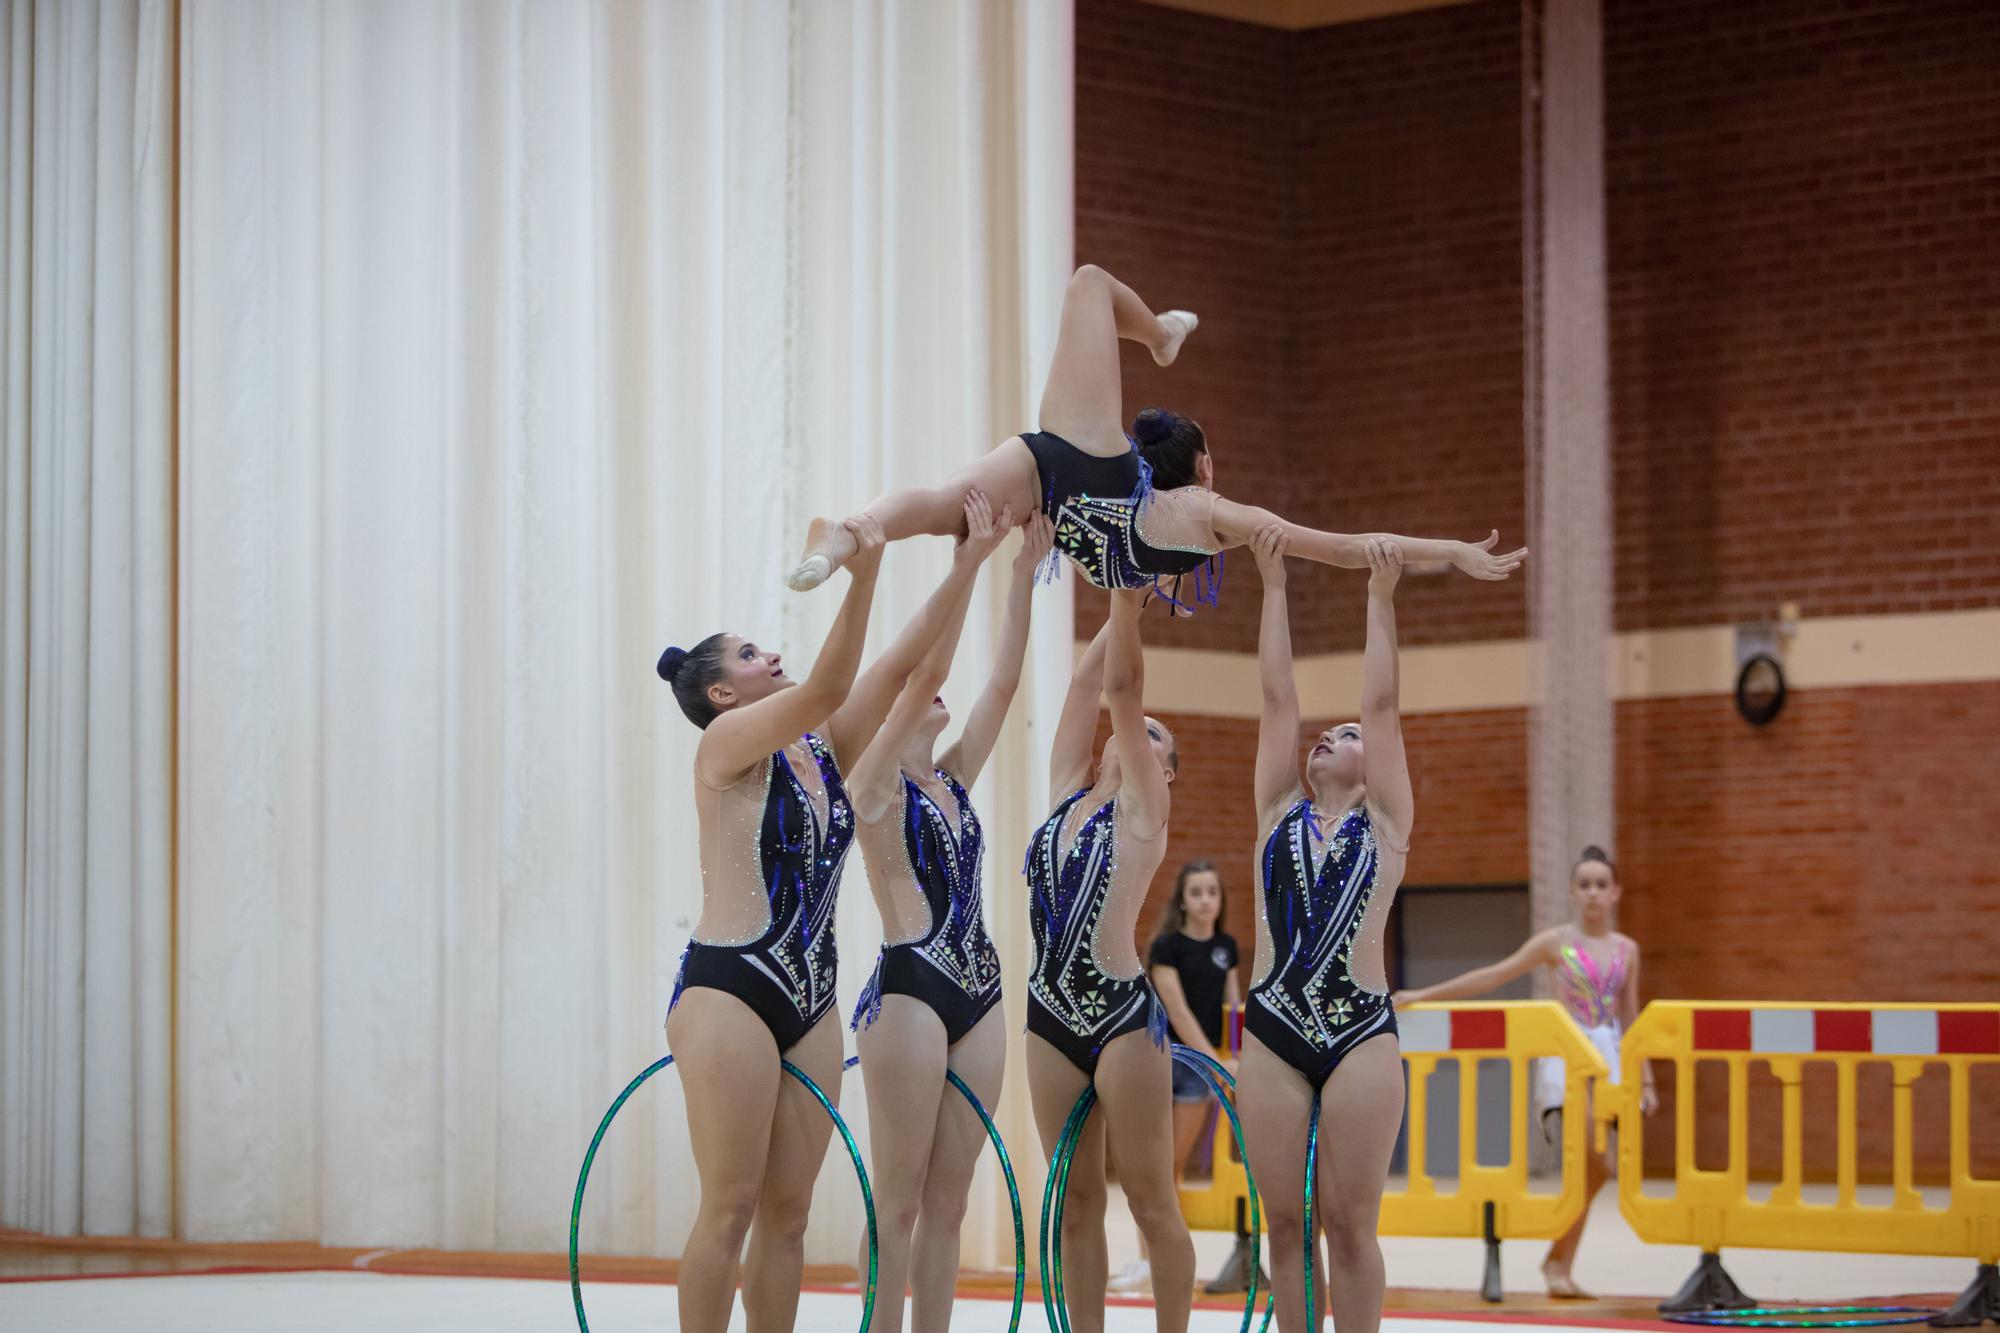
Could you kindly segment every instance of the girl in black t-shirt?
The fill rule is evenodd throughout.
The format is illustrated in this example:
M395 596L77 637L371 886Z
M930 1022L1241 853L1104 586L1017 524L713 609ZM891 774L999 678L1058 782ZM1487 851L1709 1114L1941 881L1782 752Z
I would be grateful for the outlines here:
M1224 1008L1241 1002L1237 941L1219 929L1225 903L1221 877L1211 861L1186 862L1180 869L1173 892L1165 906L1148 957L1149 970L1169 1018L1174 1040L1229 1062L1223 1039ZM1207 1117L1208 1088L1198 1075L1176 1062L1173 1080L1176 1172L1183 1171Z

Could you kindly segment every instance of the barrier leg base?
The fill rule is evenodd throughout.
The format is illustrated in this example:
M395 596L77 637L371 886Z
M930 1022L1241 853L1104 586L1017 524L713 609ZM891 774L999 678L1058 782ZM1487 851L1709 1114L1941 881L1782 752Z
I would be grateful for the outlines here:
M1745 1309L1757 1304L1745 1294L1722 1266L1719 1254L1705 1251L1701 1256L1697 1267L1674 1296L1658 1305L1660 1313L1685 1313L1714 1310Z
M1494 1203L1489 1200L1484 1205L1483 1224L1485 1255L1480 1293L1483 1300L1489 1303L1500 1303L1504 1296L1501 1272L1500 1241L1496 1231Z
M1976 1269L1974 1278L1949 1309L1929 1321L1931 1327L1971 1327L1989 1321L2000 1323L2000 1268L1993 1264L1981 1264Z
M1248 1291L1251 1252L1248 1238L1238 1234L1234 1248L1225 1263L1213 1279L1204 1285L1203 1290L1206 1294L1226 1294ZM1260 1262L1258 1269L1258 1289L1269 1290L1269 1278L1263 1273Z

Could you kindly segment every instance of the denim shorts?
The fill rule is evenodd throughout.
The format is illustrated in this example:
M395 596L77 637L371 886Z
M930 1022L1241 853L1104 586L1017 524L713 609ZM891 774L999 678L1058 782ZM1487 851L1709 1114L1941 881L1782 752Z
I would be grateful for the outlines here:
M1211 1089L1202 1076L1177 1059L1172 1066L1172 1090L1173 1100L1178 1103L1196 1103L1204 1101L1212 1096Z

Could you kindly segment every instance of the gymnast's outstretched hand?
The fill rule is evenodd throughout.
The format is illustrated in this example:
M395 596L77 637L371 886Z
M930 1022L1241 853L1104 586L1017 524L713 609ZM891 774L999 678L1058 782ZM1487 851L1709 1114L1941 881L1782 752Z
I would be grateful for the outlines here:
M1477 543L1457 543L1451 557L1453 566L1472 577L1485 581L1502 581L1509 577L1524 561L1528 553L1526 546L1505 554L1493 554L1500 535L1496 529L1484 541Z

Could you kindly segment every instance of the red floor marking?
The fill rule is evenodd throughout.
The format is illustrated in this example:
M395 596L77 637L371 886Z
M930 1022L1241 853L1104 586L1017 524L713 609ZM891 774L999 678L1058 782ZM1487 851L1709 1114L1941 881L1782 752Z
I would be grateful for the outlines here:
M209 1268L193 1269L114 1271L40 1275L0 1275L0 1284L165 1278L196 1276L223 1276L326 1272L350 1272L354 1269L311 1266L283 1267L219 1266Z

